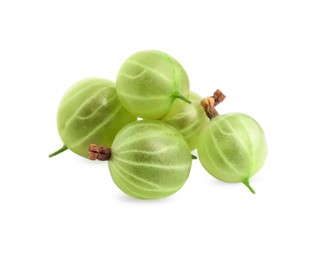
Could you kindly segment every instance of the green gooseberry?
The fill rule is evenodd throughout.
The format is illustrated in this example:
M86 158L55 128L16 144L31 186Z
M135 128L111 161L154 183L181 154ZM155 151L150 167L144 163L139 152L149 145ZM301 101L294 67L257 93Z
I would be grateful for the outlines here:
M90 146L91 159L108 160L108 166L113 180L118 187L125 193L130 196L141 199L160 199L171 195L178 191L185 183L189 175L192 161L190 149L180 133L173 127L160 121L152 120L141 120L127 125L119 131L110 149L103 147L96 148L94 144ZM106 151L103 155L97 154L101 151Z
M118 97L122 104L129 112L138 117L146 119L160 119L172 111L178 112L185 103L191 103L188 99L189 91L189 79L182 65L172 57L160 51L151 50L138 52L129 57L122 65L118 73L116 81L116 85L118 93Z
M209 174L222 181L232 183L241 182L247 186L251 192L255 193L248 180L260 170L264 163L267 155L267 146L264 132L258 123L251 117L242 113L230 113L216 116L210 120L210 122L201 132L197 149L199 160Z
M202 99L200 96L193 92L190 92L189 97L192 103L190 104L185 104L179 112L175 114L176 113L169 114L162 118L162 122L163 121L176 128L182 134L184 138L187 142L191 150L196 149L200 133L202 129L209 121L205 114L205 112L200 103Z
M68 149L77 154L83 157L88 158L89 153L88 148L91 143L98 143L107 146L111 146L115 136L122 127L131 122L136 121L136 117L130 114L121 104L117 96L115 85L112 81L101 78L88 78L80 81L73 85L64 95L59 105L57 115L57 125L59 134L61 139L64 144L62 148L55 152L49 155L50 158Z

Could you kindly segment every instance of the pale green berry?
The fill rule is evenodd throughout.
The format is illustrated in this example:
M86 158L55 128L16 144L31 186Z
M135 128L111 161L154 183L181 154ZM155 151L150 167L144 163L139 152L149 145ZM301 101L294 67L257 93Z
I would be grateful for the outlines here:
M125 193L133 197L143 199L160 199L171 195L178 191L184 184L189 175L192 161L190 150L186 142L178 131L172 127L160 121L149 120L142 120L130 124L121 129L115 139L111 148L111 156L108 162L111 175L117 186Z
M264 163L267 155L267 148L265 136L263 131L259 124L251 117L245 114L239 113L230 113L213 117L209 124L202 130L197 149L199 159L203 166L211 175L220 180L226 182L242 182L253 192L254 192L249 183L249 179L253 176L260 170Z
M185 104L181 110L177 113L168 114L161 120L167 123L179 130L182 135L187 142L191 150L197 149L198 140L202 129L207 123L208 125L209 120L206 116L205 112L200 103L202 99L201 97L193 92L190 92L189 97L192 103L190 104Z
M138 117L148 119L160 119L172 111L178 112L186 102L191 103L188 99L189 91L189 82L187 74L181 64L169 55L159 51L142 51L134 54L125 61L119 70L116 81L118 96L123 106L131 113Z
M90 144L95 143L107 146L111 146L115 136L121 128L132 121L136 121L136 117L131 115L121 104L117 96L115 85L112 81L100 78L87 78L76 83L65 93L59 105L57 115L57 126L60 137L64 145L61 149L50 155L51 157L67 149L83 157L88 158L89 154L88 148Z

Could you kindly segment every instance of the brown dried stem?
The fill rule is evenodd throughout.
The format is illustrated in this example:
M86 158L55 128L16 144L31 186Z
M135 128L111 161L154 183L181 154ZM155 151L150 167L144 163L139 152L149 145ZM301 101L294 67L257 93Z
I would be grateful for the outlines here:
M89 159L92 160L99 160L104 161L109 160L109 159L111 156L111 149L108 148L104 146L98 146L95 144L91 144L89 147Z
M216 109L215 108L218 104L222 102L226 97L218 88L214 93L213 96L208 97L201 100L201 104L204 109L207 116L211 119L216 116L219 115Z

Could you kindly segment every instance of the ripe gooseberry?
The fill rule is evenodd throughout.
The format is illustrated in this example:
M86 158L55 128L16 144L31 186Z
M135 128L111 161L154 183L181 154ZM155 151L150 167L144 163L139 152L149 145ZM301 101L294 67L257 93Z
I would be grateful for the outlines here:
M115 138L111 148L99 147L94 144L90 146L90 159L108 160L109 169L113 180L118 187L126 194L136 198L145 199L158 199L166 197L173 194L183 186L189 175L192 160L190 150L186 142L178 131L169 125L160 121L150 120L141 120L130 124L121 129Z
M213 176L221 181L234 183L241 182L247 186L253 194L255 192L249 184L249 179L257 173L263 165L267 154L267 148L265 136L263 131L259 124L251 117L242 113L228 113L230 114L218 115L211 119L210 122L201 132L197 149L199 159L205 169Z
M88 148L91 143L99 143L106 146L111 146L117 132L125 125L133 121L136 121L136 117L130 114L120 103L117 97L115 85L112 81L100 78L88 78L80 81L73 85L64 95L59 105L57 115L57 125L59 134L64 144L62 148L55 152L49 155L50 158L68 149L81 156L87 158L89 153Z
M196 149L200 132L205 125L208 124L209 120L206 116L205 112L200 103L202 99L200 96L193 92L190 92L189 97L192 103L190 104L185 104L179 112L175 114L176 113L169 114L162 118L162 122L163 121L176 128L183 136L185 140L188 144L191 150Z
M189 91L189 79L184 69L179 62L164 52L154 51L144 51L138 52L129 57L123 64L120 69L117 76L116 83L119 98L123 106L131 113L138 117L146 119L160 119L168 113L172 111L179 111L185 102L190 103L188 99Z

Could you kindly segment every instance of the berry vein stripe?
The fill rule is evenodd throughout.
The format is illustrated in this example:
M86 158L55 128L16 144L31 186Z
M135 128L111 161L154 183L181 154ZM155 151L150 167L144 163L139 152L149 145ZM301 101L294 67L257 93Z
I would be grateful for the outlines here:
M116 174L111 174L112 178L113 178L128 190L132 193L133 193L139 197L144 197L144 195L139 193L133 189L133 191L129 186L128 188L127 183L131 184L133 186L139 191L143 190L146 191L153 193L168 193L173 192L181 187L181 185L175 189L176 188L167 189L169 188L164 188L161 186L157 184L150 182L146 181L143 179L137 178L126 171L125 172L129 174L132 178L136 178L138 180L136 181L141 181L146 184L148 184L151 186L156 187L152 189L150 188L146 188L139 185L128 179L127 178L127 177L122 174L118 168L123 169L117 163L116 165L112 165L112 169L114 169Z
M191 114L195 114L197 112L194 110L188 110L185 112L183 111L177 114L172 117L171 121L175 121L183 119L181 118L186 118L187 116ZM189 105L194 106L193 101L192 104ZM169 121L168 119L167 121Z
M251 151L249 153L249 149L247 149L248 155L250 159L250 164L251 164L250 168L250 172L252 168L253 170L253 162L255 161L254 158L254 147L253 143L251 139L251 135L252 136L247 126L244 121L245 120L240 117L235 116L235 117L242 125L245 129L246 133L247 131L247 136L249 144L249 147L251 147Z
M197 130L195 129L199 126L199 122L197 121L193 122L195 123L190 124L185 127L181 129L180 130L181 133L185 133L189 131L190 131L190 134L187 136L190 136L193 130Z
M150 97L144 97L139 95L135 95L124 92L123 92L118 89L117 92L121 93L120 94L120 95L128 97L135 99L143 100L147 100L148 102L149 98ZM166 100L167 96L151 96L150 99L153 100Z
M136 75L131 75L123 72L119 72L118 74L119 76L123 76L134 80L140 77L147 72L146 71L145 68L143 71Z
M188 167L188 165L186 164L178 166L179 165L166 165L150 163L144 163L131 161L120 158L116 158L116 160L121 162L121 163L130 165L140 167L154 168L170 170L185 169L189 168Z
M227 158L227 156L223 153L221 147L220 149L218 143L214 138L210 130L209 133L214 147L218 150L218 154L229 167L230 168L238 175L243 177L239 171L234 166ZM225 133L219 126L217 123L214 127L217 127L220 131ZM209 157L212 158L212 156Z
M179 189L181 186L180 187L168 189L169 188L164 188L161 186L157 184L153 184L155 185L155 188L154 189L148 188L143 187L126 178L123 174L122 175L117 167L116 169L117 164L114 169L116 174L113 174L111 175L115 182L116 182L120 184L119 186L121 186L132 194L133 194L137 197L144 197L144 195L137 192L142 190L147 192L156 193L161 193L159 194L166 193L175 192L175 190ZM135 189L131 189L131 186L135 187ZM130 183L130 187L126 184Z
M146 128L147 127L151 126L152 128L156 128L162 132L162 127L159 125L155 123L149 122L147 122L146 124ZM138 128L143 127L137 124L136 124L132 126L128 129Z
M86 105L90 103L92 99L93 99L99 95L101 95L99 94L105 90L103 89L98 90L94 95L93 95L88 98L74 111L72 116L70 117L69 118L65 124L64 129L62 130L66 129L70 122L71 122L77 117L80 112Z
M94 112L84 117L82 116L77 115L76 118L73 119L79 119L83 120L88 119L92 117L99 112L106 106L110 106L111 102L113 102L116 98L116 96L113 96L111 99L107 100L107 103L102 104L97 108L96 108Z
M193 125L192 123L191 128L187 127L185 129L181 129L180 132L180 133L184 135L184 137L188 138L194 135L195 135L199 134L197 132L199 129L198 130L199 124L197 123L194 124ZM190 133L187 133L188 132Z
M178 85L180 75L180 71L175 69L174 63L172 61L169 55L168 55L164 53L163 54L168 60L171 65L172 68L174 73L173 74L173 89L174 87L175 91L179 91L179 83Z
M212 163L213 167L217 169L218 169L218 171L222 173L222 174L226 176L230 176L231 177L230 175L221 168L219 167L217 162L215 160L214 162L213 155L210 154L210 149L208 149L208 147L205 142L203 148L204 149L206 154L207 154L207 156Z
M158 190L161 189L161 186L159 185L144 179L139 177L132 173L131 173L116 163L112 163L112 167L116 170L116 172L120 177L124 179L131 184L136 187L138 188L140 187L133 182L125 177L121 172L124 172L133 179L137 181L137 182L141 182L147 185L149 186L147 187L153 187L148 189L147 189L143 187L141 188L148 191L150 191L154 189Z
M129 127L129 131L133 132L131 133L136 133L133 139L128 139L131 141L138 140L142 138L153 137L157 137L157 134L155 135L151 134L144 136L143 132L145 128L137 124L136 124ZM152 127L151 128L151 130L156 131L156 133L161 133L164 134L165 132L162 128L161 126L149 122L146 124L146 128ZM131 143L132 142L122 142L122 144L124 145L120 146L117 146L116 149ZM123 139L121 138L117 140L119 144L122 141L119 141L119 140ZM167 135L171 135L169 132L165 134ZM132 130L132 129L136 129L137 130ZM177 135L176 133L175 135Z
M103 121L99 124L91 131L90 130L89 134L88 134L73 145L72 146L73 148L79 145L84 142L92 136L103 127L109 123L116 115L122 107L120 104L113 113L108 117L107 116L107 120Z
M102 83L97 83L95 84L86 86L79 90L74 94L71 96L64 102L60 105L60 108L62 108L67 104L78 97L79 96L91 88L99 87L101 84ZM66 94L67 96L67 93Z
M113 145L117 151L118 150L122 148L122 147L126 147L132 144L141 140L144 141L147 139L152 139L157 138L157 134L153 134L145 135L147 136L141 135L144 133L139 133L137 136L132 139L128 140L130 141L128 142L124 140L121 141L121 139L116 140L116 143L120 143L122 144L117 146Z
M119 173L118 175L116 174L112 174L112 177L114 181L119 187L123 187L124 189L128 191L136 197L144 197L127 186L125 182L120 178ZM117 168L115 171L118 172Z
M170 147L166 147L160 150L150 151L134 149L135 150L124 151L120 152L121 155L128 154L139 154L154 155L162 153L166 151L171 151L172 148Z
M129 63L139 66L144 69L149 71L157 75L166 81L170 83L170 79L167 77L162 73L157 70L154 69L150 67L135 60L130 59L126 62Z
M228 135L235 136L235 129L230 122L231 121L227 119L229 118L221 118L222 121L230 128L231 132L229 133L224 130L220 127L218 126L219 131L225 135ZM248 149L245 143L240 140L242 139L238 138L235 138L236 141L239 142L240 146L248 153ZM236 120L240 123L242 122L237 118L238 117L232 116L230 117L237 119ZM251 145L252 145L251 141L250 144ZM244 124L243 127L245 128Z

